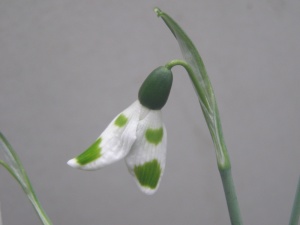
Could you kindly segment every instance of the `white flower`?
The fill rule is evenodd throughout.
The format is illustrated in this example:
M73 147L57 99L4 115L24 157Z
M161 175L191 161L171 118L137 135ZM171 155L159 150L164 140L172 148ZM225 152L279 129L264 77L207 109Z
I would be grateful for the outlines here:
M139 99L121 113L117 115L95 142L85 151L76 157L68 161L68 165L77 168L85 170L95 170L103 167L124 158L129 171L134 177L141 191L147 194L152 194L156 191L158 187L165 168L166 156L167 135L165 127L162 121L161 110L167 100L170 90L172 82L172 73L164 67L159 67L150 74L141 87L139 93ZM152 90L156 91L152 96ZM168 85L164 84L168 81Z
M85 170L93 170L101 168L125 157L126 164L130 172L136 179L137 183L141 190L147 194L152 194L157 190L161 176L162 176L165 166L166 152L166 140L167 136L165 127L162 122L161 114L161 110L151 110L140 104L139 99L121 113L117 115L95 142L84 152L75 158L68 161L68 165L77 168Z

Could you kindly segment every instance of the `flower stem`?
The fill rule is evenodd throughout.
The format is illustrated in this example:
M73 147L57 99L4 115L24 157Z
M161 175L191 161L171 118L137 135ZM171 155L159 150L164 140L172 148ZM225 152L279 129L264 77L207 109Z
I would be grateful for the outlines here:
M208 109L209 105L207 98L205 96L204 90L201 88L201 84L199 83L197 78L194 74L192 69L188 63L183 60L176 59L169 62L164 66L169 69L177 65L184 67L188 73L189 76L193 83L199 98L204 100L203 103Z
M212 109L204 92L199 80L194 73L190 65L186 61L177 59L171 61L166 64L166 68L170 69L175 66L179 65L185 68L193 84L199 99L200 104L202 109L212 137L216 152L217 163L221 178L226 199L231 222L232 225L243 225L242 220L234 184L232 177L231 170L231 165L229 157L223 136L222 129L217 106L215 102ZM215 111L212 114L211 110Z
M231 223L233 225L243 225L242 220L238 203L237 197L233 180L231 172L231 168L224 170L219 170L221 177L223 185L224 192L226 197L227 205L230 217Z
M293 208L291 214L289 225L298 225L299 218L300 214L300 177L299 175L299 179L297 188L295 197L293 205Z

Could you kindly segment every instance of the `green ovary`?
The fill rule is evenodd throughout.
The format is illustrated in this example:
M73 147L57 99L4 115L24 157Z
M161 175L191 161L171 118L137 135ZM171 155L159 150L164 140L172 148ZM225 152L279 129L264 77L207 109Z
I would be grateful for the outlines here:
M83 153L76 157L77 163L81 165L85 165L101 157L101 151L100 144L102 140L103 139L99 138L85 151Z
M142 165L139 165L134 167L134 171L135 175L139 182L141 186L147 187L151 189L155 189L157 186L161 173L161 168L159 163L155 158L154 160L147 162Z
M163 135L163 128L155 129L150 129L150 128L146 130L145 136L147 141L153 144L157 145L162 141Z
M162 108L166 103L168 99L172 85L173 78L172 71L164 66L160 66L151 72L145 80L140 88L138 95L138 98L141 104L149 109L156 110L158 110Z
M114 123L116 126L121 127L125 126L128 120L126 116L122 114L118 116Z

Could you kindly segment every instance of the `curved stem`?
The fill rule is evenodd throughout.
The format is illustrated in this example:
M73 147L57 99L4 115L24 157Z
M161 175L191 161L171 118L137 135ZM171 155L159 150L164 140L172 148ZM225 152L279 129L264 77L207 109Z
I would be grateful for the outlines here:
M218 167L222 181L224 191L226 199L231 222L232 225L243 225L242 220L234 184L232 177L231 170L231 165L229 157L223 136L221 124L216 103L213 109L210 108L207 99L199 82L190 65L186 61L176 59L169 62L165 65L168 69L172 69L175 66L183 66L186 70L194 86L200 101L200 104L202 109L212 137L216 152L217 160ZM214 113L213 113L209 110L214 110Z
M209 108L209 103L203 90L201 87L200 83L198 82L197 78L194 74L192 69L188 63L182 60L176 59L169 62L164 66L169 69L170 69L175 66L179 65L185 68L188 73L189 76L193 83L197 93L198 93L198 95L199 99L203 100L203 104L204 104L206 108Z
M299 218L300 214L300 175L299 177L298 184L296 192L294 201L293 206L293 208L291 214L289 225L298 225Z

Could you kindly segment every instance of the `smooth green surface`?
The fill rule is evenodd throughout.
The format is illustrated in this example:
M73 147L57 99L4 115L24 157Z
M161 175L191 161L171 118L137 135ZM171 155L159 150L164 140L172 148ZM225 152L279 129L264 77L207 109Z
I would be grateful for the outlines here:
M214 107L214 111L209 113L208 108L206 108L201 100L201 96L203 95L203 88L199 83L195 75L191 66L186 62L182 60L172 60L166 64L166 67L171 68L178 65L184 67L188 73L193 84L195 88L197 94L200 100L200 105L202 109L204 117L205 117L209 130L210 131L215 148L217 159L218 168L221 170L226 170L231 168L231 165L229 157L223 136L222 128L220 120L217 106Z
M146 107L153 110L158 110L162 108L166 103L168 99L172 84L173 78L172 71L163 66L161 66L152 71L145 80L139 90L138 97L141 104Z
M28 176L18 156L2 133L0 131L0 151L4 153L5 159L4 161L0 159L0 165L7 169L7 170L16 180L20 185L27 196L31 202L38 215L40 219L44 225L52 225L51 221L42 207L38 199L32 186Z
M195 46L191 40L182 29L169 15L164 12L162 12L159 8L155 8L154 10L158 16L162 18L166 24L177 40L184 58L190 65L192 69L196 79L198 80L198 84L202 87L203 94L201 94L200 99L205 105L205 107L209 108L213 107L215 99L214 98L214 94L202 59L197 50Z
M98 138L89 148L78 156L76 157L77 163L81 165L85 165L101 157L101 151L100 144L102 140L101 138Z
M151 189L155 189L157 186L161 173L161 168L159 163L155 158L154 160L147 162L142 165L139 165L134 167L134 171L135 175L139 182L141 186L150 188Z
M291 213L289 225L298 225L300 213L300 175L299 178L296 192L294 200L292 212Z
M166 64L166 67L170 69L174 66L179 65L184 66L188 73L194 86L196 92L198 96L203 113L205 118L214 143L218 162L218 167L226 169L230 168L230 161L224 141L222 129L217 105L216 100L212 86L210 80L208 76L202 59L195 46L191 40L179 25L168 15L164 12L162 12L159 8L155 8L154 10L158 16L162 18L177 40L186 63L181 60L174 60Z
M222 129L220 118L216 101L212 87L203 62L195 46L191 40L177 23L168 15L156 7L154 10L158 16L162 18L177 40L181 50L182 54L186 61L180 60L174 60L166 64L166 67L170 69L174 66L179 65L184 67L187 71L195 88L195 90L198 96L202 110L208 126L215 148L217 159L217 163L221 176L229 213L232 225L242 225L242 220L240 212L231 172L231 165L224 139Z
M128 120L128 119L125 115L121 114L117 117L117 118L114 123L116 126L121 127L125 126Z
M146 140L150 143L157 145L162 141L163 137L163 128L155 129L150 129L150 128L146 130L145 134Z
M231 222L232 225L241 225L243 224L237 198L236 194L235 189L234 183L232 178L231 169L226 169L228 170L221 170L219 171L222 179L222 182L225 195L228 209Z

